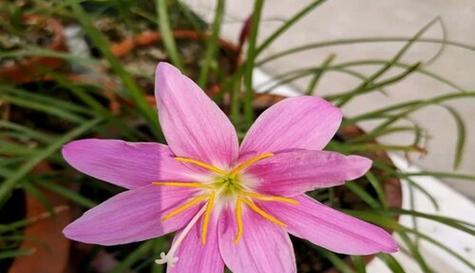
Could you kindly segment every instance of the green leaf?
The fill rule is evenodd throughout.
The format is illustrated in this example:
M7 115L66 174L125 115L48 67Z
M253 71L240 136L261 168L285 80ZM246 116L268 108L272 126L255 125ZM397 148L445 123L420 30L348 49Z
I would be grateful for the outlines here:
M441 103L441 102L451 100L450 99L475 97L475 92L467 92L465 93L460 93L444 95L427 99L421 100L416 100L394 105L385 108L381 110L372 111L368 113L357 116L358 117L348 118L341 123L345 126L345 125L366 119L379 119L383 115L388 112L400 109L401 111L395 115L387 117L385 121L372 130L371 133L377 133L384 130L397 121L403 118L407 118L408 115L416 111L428 106ZM413 147L417 150L418 147Z
M13 172L0 186L0 205L4 203L12 190L20 180L30 172L36 165L61 148L62 145L71 140L77 137L90 130L102 120L96 117L96 119L90 120L86 122L74 129L64 134L53 141L43 150L34 155L26 162L20 166L20 168Z
M268 37L262 43L256 50L256 55L260 54L263 50L264 50L276 39L281 35L288 29L316 7L324 3L327 0L316 0L318 1L313 1L308 5L294 15L290 18L288 18L282 26L281 26ZM255 8L254 11L256 10Z
M246 128L251 125L254 121L254 111L253 107L252 102L254 98L253 81L253 73L255 66L255 59L258 53L257 45L257 40L258 32L260 24L260 20L263 8L264 0L255 0L254 5L248 41L247 54L246 63L245 61L244 68L243 77L245 93L244 100L244 115Z
M408 249L411 255L417 262L421 270L425 273L433 273L433 271L429 266L425 259L420 252L418 247L414 244L406 233L402 232L398 232L399 235L404 242Z
M408 177L405 178L405 179L408 183L411 186L415 188L420 192L425 195L432 204L436 210L439 210L439 206L437 201L433 195L423 187L416 182L412 179Z
M68 199L72 201L77 204L86 208L91 208L97 205L97 203L89 198L85 197L78 193L65 187L60 184L56 182L43 180L39 185Z
M382 204L383 208L387 208L387 203L383 187L382 188L382 184L378 178L378 177L373 174L373 172L369 171L365 174L366 180L367 178L370 183L375 190L378 197L380 203Z
M96 29L91 20L90 16L86 14L82 7L79 5L80 1L76 0L68 0L67 2L71 7L74 14L81 24L84 30L89 36L94 43L110 64L111 68L119 77L140 112L147 121L149 126L157 139L160 140L164 140L158 121L157 113L148 103L142 91L137 85L132 76L127 71L119 60L112 54L110 45L108 41L100 31Z
M412 177L419 176L430 176L440 178L450 178L455 179L466 180L475 181L475 175L459 173L440 172L436 171L422 171L420 172L411 172L399 173L398 176L402 178Z
M154 245L154 241L148 241L144 243L143 243L132 252L126 257L109 272L110 273L124 273L129 271L132 265L149 253L152 251Z
M383 253L379 253L381 254L377 254L377 257L383 261L393 273L406 273L401 264L391 255Z
M217 2L214 21L212 27L211 37L207 41L207 45L204 58L198 79L198 85L202 87L202 88L206 88L207 83L208 79L209 70L212 62L216 62L216 55L218 47L220 31L224 12L225 4L225 0L218 0Z
M464 152L465 150L465 146L466 130L464 121L459 112L452 107L445 105L444 108L446 108L453 117L457 127L457 137L455 153L454 161L453 166L454 170L457 169L462 161Z
M3 120L0 120L0 128L4 128L6 129L18 131L18 132L27 137L33 139L40 141L44 143L49 143L52 137L52 136L27 127L19 124Z
M351 256L352 263L357 273L366 273L366 266L363 257L359 256Z
M380 208L381 204L368 193L365 189L355 182L351 182L353 183L346 183L345 185L349 190L355 194L372 208Z
M327 99L329 100L333 100L337 97L339 100L337 106L341 107L358 95L365 94L373 90L376 90L384 86L398 82L402 79L416 71L419 67L420 63L413 64L405 70L400 74L378 83L374 82L380 77L394 65L399 59L399 58L403 56L398 54L405 51L400 51L393 59L385 63L383 67L358 86L352 90L342 94L338 94L334 96L328 96Z
M160 31L165 49L173 64L182 71L184 71L184 66L179 54L177 48L168 17L168 8L166 0L156 0L156 5L159 24Z
M336 56L337 55L331 54L324 61L321 65L316 71L307 88L306 95L313 96L318 82L323 74L327 69L333 61Z
M335 254L329 251L311 244L309 243L313 248L317 250L320 254L329 260L335 267L337 269L343 273L355 273L355 271L343 260Z
M39 190L28 180L27 183L23 183L22 186L26 191L29 194L39 201L44 208L52 215L54 215L54 209L53 205L45 194Z
M265 59L260 60L257 64L259 66L271 61L296 53L302 52L308 50L313 50L319 48L329 47L336 46L349 45L363 43L384 43L403 42L407 42L411 41L414 37L361 37L359 38L346 38L313 43L303 45L292 48L288 48L285 50L266 57ZM447 40L443 40L436 38L419 38L415 43L444 44L463 49L471 51L475 51L475 46L468 44Z
M55 107L50 104L46 104L25 99L8 95L1 95L0 98L1 99L7 102L18 106L27 108L39 111L59 117L72 122L80 123L84 121L85 119L77 115L59 108Z
M40 93L34 93L30 91L22 89L9 87L2 85L1 88L2 92L6 92L11 96L13 96L30 101L33 101L38 103L43 104L54 106L54 108L59 108L65 111L74 112L84 114L90 114L89 110L74 103L61 99L56 98L52 95ZM41 89L41 87L37 89Z
M461 87L452 81L438 74L423 67L419 66L414 72L415 72L447 85L461 92L464 92L464 88ZM333 69L338 69L357 66L363 66L384 65L389 61L385 60L373 59L365 60L352 61L338 64L334 66L329 67ZM395 63L394 62L393 66L398 68L409 69L412 65L399 61Z
M18 257L23 256L29 256L34 254L35 250L32 248L30 249L23 249L4 251L0 251L0 260L2 259L6 259Z
M384 227L389 228L396 231L401 237L409 249L412 255L416 260L421 268L425 272L432 272L424 259L420 253L418 248L407 235L406 233L410 233L440 248L452 256L457 259L471 269L475 270L475 265L463 257L458 253L450 248L446 246L442 243L414 229L407 228L388 216L380 215L371 212L359 211L354 211L344 210L349 214Z

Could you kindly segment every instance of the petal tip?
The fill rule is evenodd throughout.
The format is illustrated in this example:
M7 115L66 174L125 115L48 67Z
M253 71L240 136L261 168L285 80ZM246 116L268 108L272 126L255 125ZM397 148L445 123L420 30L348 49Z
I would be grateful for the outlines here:
M78 240L76 239L77 235L77 231L74 227L74 223L76 222L73 222L66 226L62 231L63 235L67 238L73 240Z
M392 236L388 233L389 238L388 239L388 246L382 251L385 253L395 253L399 251L400 250L399 246Z
M91 139L82 139L69 142L62 146L61 153L64 159L69 163L70 159L71 159L78 155L77 153L80 153L81 147L87 146L89 142L102 141L99 139L89 138Z
M64 159L69 163L70 159L75 155L76 146L82 142L81 140L75 140L77 141L72 141L62 146L61 153Z
M174 66L169 63L165 62L159 62L156 67L156 76L163 74L173 73L177 74L175 73L181 74L181 72Z
M379 242L380 242L378 249L377 248L378 252L389 253L394 253L399 251L399 246L393 237L392 234L385 230L379 227L380 231L380 238Z
M348 156L348 159L351 160L351 164L354 164L356 169L357 169L359 174L358 177L363 175L371 169L373 161L370 159L366 157L355 155L352 155Z

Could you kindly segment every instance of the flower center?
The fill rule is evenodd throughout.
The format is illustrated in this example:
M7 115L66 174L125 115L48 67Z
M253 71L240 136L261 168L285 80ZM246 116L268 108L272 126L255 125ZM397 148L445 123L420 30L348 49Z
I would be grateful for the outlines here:
M259 161L273 156L273 153L263 153L249 159L236 166L229 171L226 171L201 161L189 158L177 157L175 159L180 162L192 164L210 171L214 176L213 181L204 182L190 181L186 182L182 181L165 181L153 182L152 184L159 186L187 187L200 189L199 193L163 216L161 221L165 221L193 207L206 203L192 219L175 240L172 246L167 254L162 253L160 258L155 261L160 264L167 263L172 267L178 259L174 255L182 241L183 241L187 234L200 218L202 218L201 235L201 240L202 244L206 244L207 235L210 218L217 201L222 204L224 202L234 206L237 229L236 236L234 242L238 244L244 231L242 216L243 207L245 206L253 212L274 223L285 229L285 224L256 205L254 200L280 202L296 205L299 203L295 200L290 198L257 193L252 190L245 184L241 172Z
M227 175L220 177L216 178L215 182L211 184L211 187L215 189L221 196L226 196L228 197L235 196L244 191L244 187L238 177L239 176L233 177L229 175Z

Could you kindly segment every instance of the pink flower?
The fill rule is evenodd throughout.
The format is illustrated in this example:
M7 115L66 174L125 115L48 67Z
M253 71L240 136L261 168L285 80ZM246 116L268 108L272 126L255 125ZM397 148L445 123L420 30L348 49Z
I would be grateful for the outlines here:
M390 235L382 229L327 207L305 195L305 191L339 185L363 175L370 167L371 160L355 155L348 156L322 150L334 135L342 119L341 111L321 98L305 96L285 99L264 112L256 121L240 145L234 128L224 113L197 85L169 64L159 63L156 72L156 96L160 122L168 144L150 143L131 143L118 140L85 139L69 143L63 149L64 158L77 170L99 179L124 187L128 190L115 196L89 211L64 229L64 234L73 240L104 245L115 245L145 240L178 231L167 255L163 253L156 263L168 263L168 272L190 272L222 273L225 265L236 273L285 273L296 272L295 259L289 233L335 252L357 255L397 251L398 247Z

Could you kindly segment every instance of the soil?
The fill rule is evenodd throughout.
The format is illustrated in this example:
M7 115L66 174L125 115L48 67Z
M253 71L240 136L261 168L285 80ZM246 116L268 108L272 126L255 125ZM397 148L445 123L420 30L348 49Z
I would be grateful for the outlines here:
M126 25L121 22L115 17L104 17L99 19L94 22L94 26L101 32L102 32L111 43L116 43L121 41L133 34L136 31L140 31L140 29L146 30L147 26L143 23L138 23L134 24L134 28L137 28L133 31L125 26Z
M0 51L4 52L24 49L31 46L46 48L52 41L54 37L54 32L49 28L44 20L28 20L30 21L23 22L18 26L11 29L4 29L0 24ZM8 67L15 66L19 60L15 57L0 58L0 67Z

